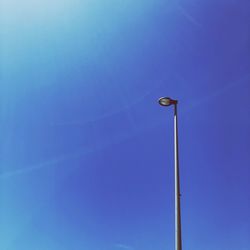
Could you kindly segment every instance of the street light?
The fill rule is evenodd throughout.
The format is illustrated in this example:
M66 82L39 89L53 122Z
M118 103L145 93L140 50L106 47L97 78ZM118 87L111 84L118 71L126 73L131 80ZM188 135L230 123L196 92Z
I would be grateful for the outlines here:
M180 187L179 166L179 162L178 141L178 129L177 108L177 103L179 102L168 97L163 97L158 100L158 101L161 106L169 106L174 105L174 136L175 166L175 249L178 250L182 250L182 246L181 227L181 215L180 198L181 196L180 191Z

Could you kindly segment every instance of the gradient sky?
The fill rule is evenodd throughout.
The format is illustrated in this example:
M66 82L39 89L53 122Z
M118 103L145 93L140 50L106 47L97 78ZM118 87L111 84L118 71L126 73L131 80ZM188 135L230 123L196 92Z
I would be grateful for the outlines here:
M0 5L0 236L0 250L174 250L174 192L173 143L173 110L160 107L156 100L162 96L170 96L179 100L180 163L182 198L183 250L250 250L250 104L250 2L246 0L74 0L1 0Z

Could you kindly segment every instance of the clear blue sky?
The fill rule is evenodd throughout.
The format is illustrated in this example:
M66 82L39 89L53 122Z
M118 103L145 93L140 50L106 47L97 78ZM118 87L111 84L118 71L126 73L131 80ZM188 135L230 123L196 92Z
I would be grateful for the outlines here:
M52 0L35 1L2 0L0 6L0 153L0 250L174 250L173 110L160 107L157 103L158 98L164 95L179 99L180 161L182 197L183 250L250 250L250 107L249 103L250 91L250 2L246 0L167 0Z

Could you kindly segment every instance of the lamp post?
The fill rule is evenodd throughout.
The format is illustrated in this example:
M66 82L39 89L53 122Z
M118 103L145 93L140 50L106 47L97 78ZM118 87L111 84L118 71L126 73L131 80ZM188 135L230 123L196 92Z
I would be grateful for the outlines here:
M181 227L181 215L180 198L181 196L180 191L180 187L179 166L179 162L178 141L178 126L177 107L178 101L176 100L172 100L171 98L167 97L163 97L158 100L160 105L165 107L169 106L174 105L174 144L175 164L175 250L182 250L182 246Z

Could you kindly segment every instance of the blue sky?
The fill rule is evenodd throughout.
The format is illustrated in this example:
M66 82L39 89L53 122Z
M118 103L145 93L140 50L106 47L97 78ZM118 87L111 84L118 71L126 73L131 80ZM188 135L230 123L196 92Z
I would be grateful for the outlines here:
M170 96L179 100L180 163L182 199L183 249L201 250L247 250L250 246L250 198L249 194L250 126L249 104L250 54L250 3L246 0L237 1L155 0L105 0L76 0L32 1L2 0L0 12L0 139L0 162L1 166L0 181L0 250L174 250L174 193L173 144L173 110L160 107L156 100L162 96Z

